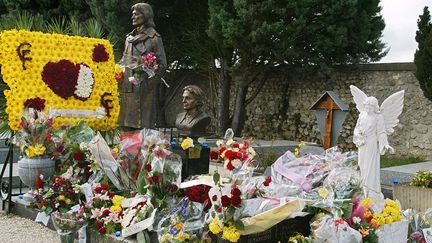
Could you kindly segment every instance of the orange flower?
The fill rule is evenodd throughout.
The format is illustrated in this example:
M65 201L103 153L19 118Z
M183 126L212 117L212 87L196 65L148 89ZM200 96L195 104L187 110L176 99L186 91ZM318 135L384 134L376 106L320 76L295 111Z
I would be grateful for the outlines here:
M362 226L359 230L359 231L361 234L363 238L368 236L369 234L369 230L368 229L364 229Z

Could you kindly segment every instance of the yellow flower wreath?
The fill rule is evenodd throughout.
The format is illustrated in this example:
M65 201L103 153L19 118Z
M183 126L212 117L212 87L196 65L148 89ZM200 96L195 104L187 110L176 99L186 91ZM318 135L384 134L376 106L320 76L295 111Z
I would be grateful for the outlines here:
M37 98L44 100L44 112L48 113L51 109L68 111L64 114L60 115L54 119L54 126L59 126L68 123L76 123L83 119L93 128L104 131L117 127L117 120L120 108L119 104L117 82L115 78L115 65L112 47L108 40L56 34L51 34L21 30L8 30L0 33L0 62L3 79L8 85L10 89L4 91L7 102L6 111L9 117L10 127L18 131L26 101ZM75 96L79 87L68 82L69 75L64 75L66 80L60 80L56 75L55 70L50 73L51 80L44 79L43 73L48 69L48 63L59 66L62 59L78 67L88 67L93 77L91 85L85 86L84 98ZM89 112L93 115L82 115L81 111ZM70 110L79 110L71 115ZM65 92L70 94L68 96L64 95ZM57 70L62 70L60 66Z

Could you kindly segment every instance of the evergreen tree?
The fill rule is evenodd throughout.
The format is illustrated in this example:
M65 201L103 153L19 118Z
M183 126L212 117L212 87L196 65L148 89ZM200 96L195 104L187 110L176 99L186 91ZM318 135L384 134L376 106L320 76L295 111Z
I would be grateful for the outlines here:
M414 62L416 66L416 76L419 81L420 86L423 91L424 95L430 100L432 100L432 69L431 71L432 63L432 29L431 16L428 7L424 7L423 14L419 16L418 25L418 29L416 32L416 36L415 38L418 44L418 48L415 54Z
M244 0L209 0L209 23L208 34L216 43L218 50L230 51L230 53L218 52L220 62L230 64L229 75L234 78L237 93L234 113L232 117L232 125L236 134L240 134L245 118L245 107L258 92L247 93L251 82L258 82L257 86L260 90L268 75L268 71L277 65L302 66L312 66L321 67L335 64L358 63L378 60L385 55L383 51L384 45L380 40L384 24L380 11L379 0L366 0L362 1L344 0L329 0L325 1L317 0L266 0L262 1ZM227 127L220 127L222 132Z

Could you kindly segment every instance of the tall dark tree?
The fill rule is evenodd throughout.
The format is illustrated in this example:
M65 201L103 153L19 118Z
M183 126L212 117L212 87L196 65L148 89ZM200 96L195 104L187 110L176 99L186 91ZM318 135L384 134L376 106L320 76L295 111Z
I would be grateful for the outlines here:
M419 16L418 25L418 29L416 32L416 36L415 38L418 44L418 47L416 51L414 61L416 65L416 76L419 81L420 86L423 91L424 95L430 100L432 100L432 42L432 29L431 16L428 7L424 7L423 14Z
M0 0L0 14L13 13L17 11L26 11L32 14L40 14L47 20L64 16L70 17L73 16L78 20L83 21L91 17L91 13L85 0Z
M317 67L328 66L335 64L355 63L379 60L386 53L382 51L385 45L379 40L385 25L380 12L379 0L354 1L350 0L330 0L326 1L316 0L267 0L263 1L243 0L209 0L209 25L208 34L216 43L218 50L223 50L218 57L222 67L227 64L227 68L222 68L220 72L227 72L219 76L230 76L224 80L232 80L235 85L236 95L233 115L231 124L236 134L240 134L245 118L245 112L246 106L254 97L267 79L269 71L276 65L288 65L288 69L294 66L308 66L312 65ZM259 90L249 93L249 88L254 81ZM228 127L220 126L221 132Z

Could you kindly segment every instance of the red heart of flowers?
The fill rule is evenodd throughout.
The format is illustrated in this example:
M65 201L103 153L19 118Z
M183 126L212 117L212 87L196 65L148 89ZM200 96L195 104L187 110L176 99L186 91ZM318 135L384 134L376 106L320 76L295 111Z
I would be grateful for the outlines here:
M77 88L78 80L81 68L85 68L89 69L88 65L82 64L75 64L68 60L63 59L57 62L48 62L44 67L42 73L42 79L53 92L57 95L64 99L67 99L72 96L80 100L85 100L90 97L79 97L75 92Z
M77 82L79 71L79 65L76 65L69 61L64 59L57 62L49 62L44 66L42 74L42 79L55 94L65 99L66 99L74 95L75 88L77 84Z

